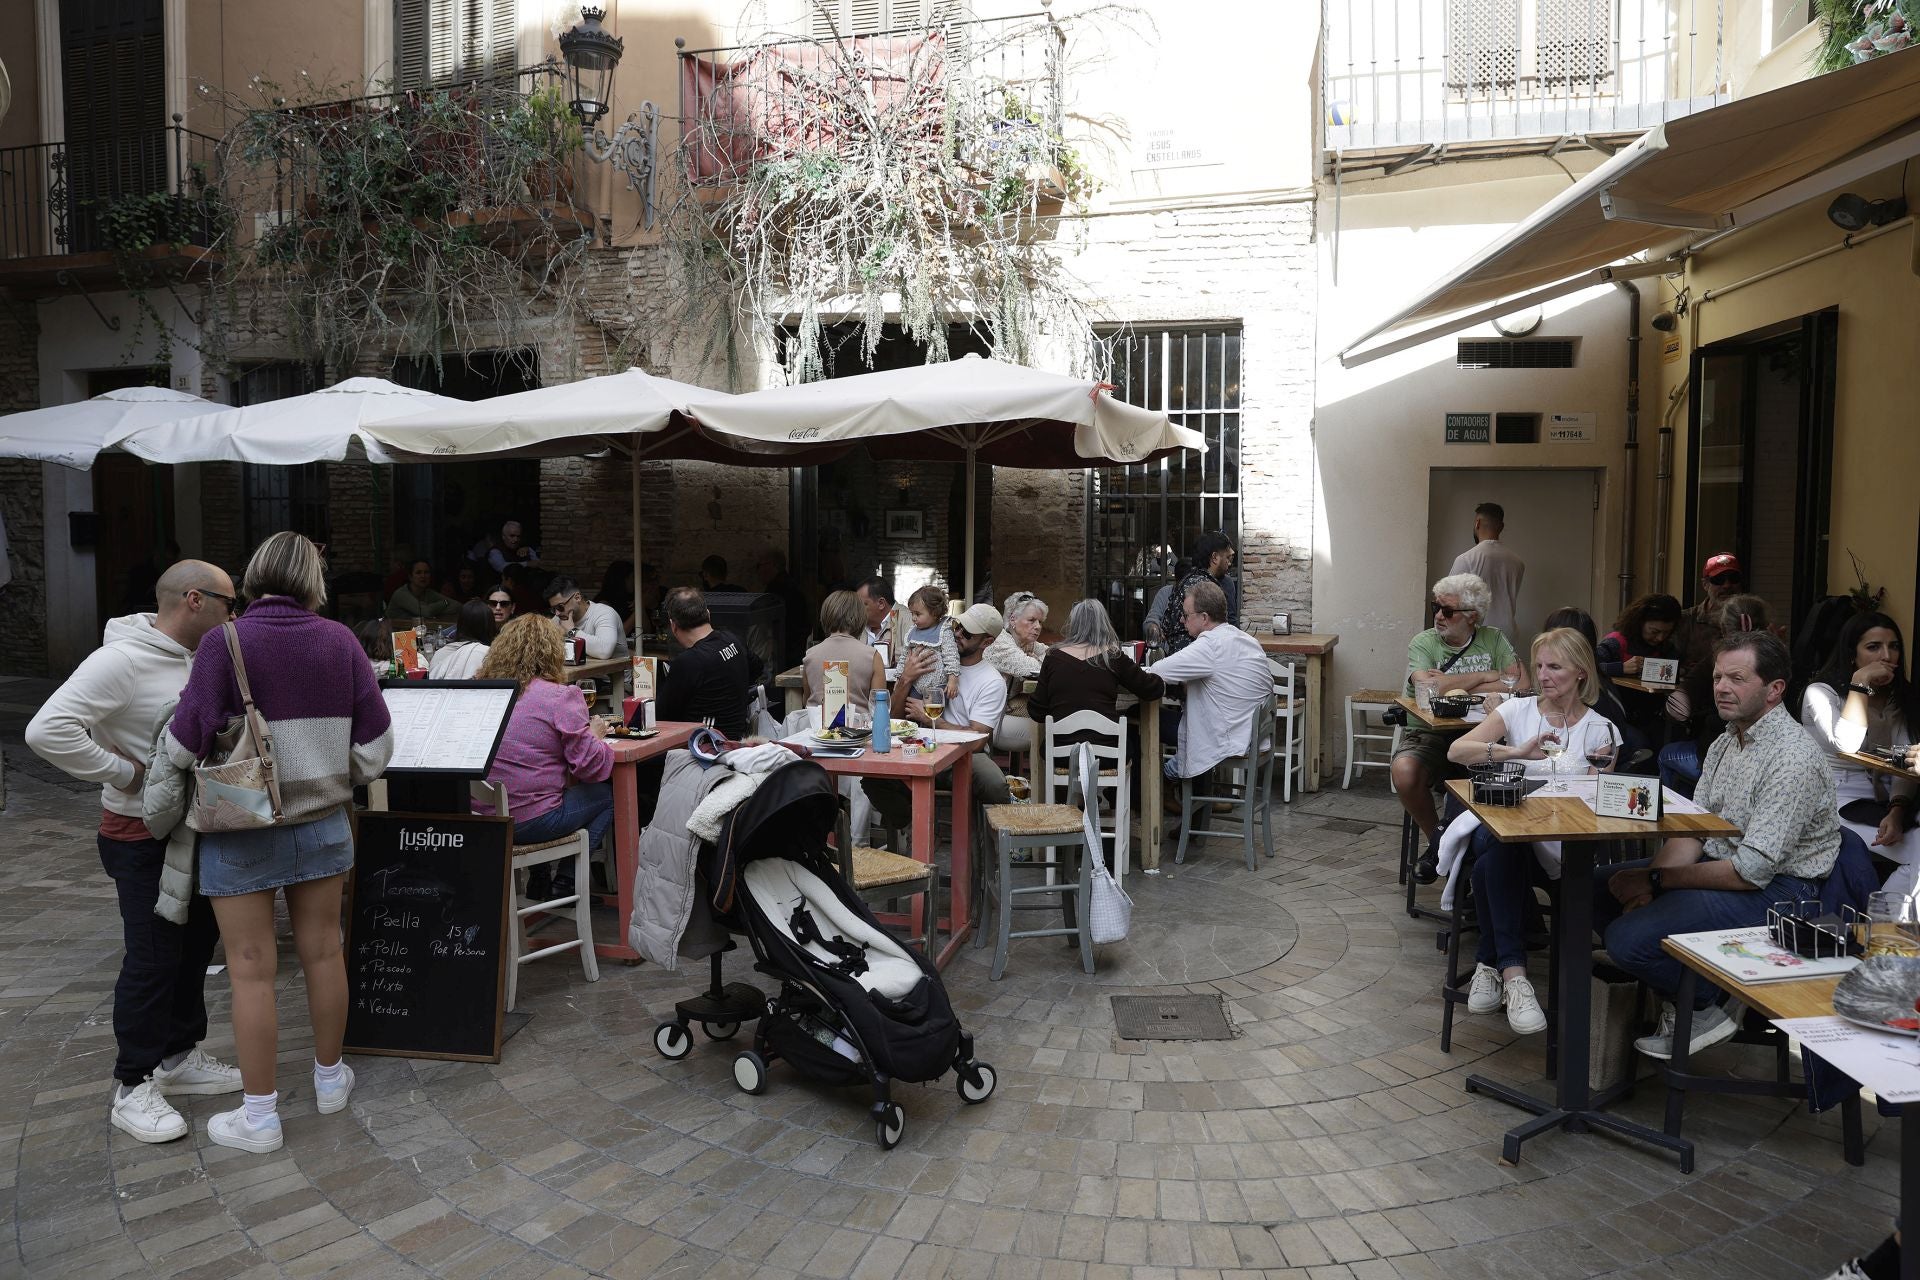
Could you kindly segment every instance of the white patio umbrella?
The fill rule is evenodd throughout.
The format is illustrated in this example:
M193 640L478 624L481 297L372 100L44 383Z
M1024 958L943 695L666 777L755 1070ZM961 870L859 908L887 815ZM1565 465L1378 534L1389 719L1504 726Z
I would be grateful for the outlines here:
M432 409L465 409L469 403L376 378L358 376L306 394L232 408L217 408L199 417L181 419L133 433L121 441L121 447L152 462L173 463L232 461L276 465L367 460L378 464L394 461L365 431L368 424Z
M20 412L0 417L0 457L29 458L87 470L101 451L112 448L134 432L183 418L217 412L222 406L201 397L161 387L130 387L111 391L84 401Z
M1179 449L1206 450L1202 433L1172 423L1167 414L1112 399L1109 384L970 356L958 360L781 387L736 396L694 409L700 424L749 448L865 444L875 458L959 461L966 465L967 499L966 598L974 595L975 463L1031 469L1073 469L1148 462Z

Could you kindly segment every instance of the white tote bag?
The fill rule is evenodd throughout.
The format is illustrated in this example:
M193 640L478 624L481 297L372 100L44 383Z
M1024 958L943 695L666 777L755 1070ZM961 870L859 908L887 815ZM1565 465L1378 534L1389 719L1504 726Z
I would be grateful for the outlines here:
M1077 750L1075 765L1080 781L1084 833L1087 843L1084 854L1090 861L1090 900L1086 905L1087 925L1093 944L1108 944L1125 940L1130 926L1132 900L1118 884L1106 864L1098 819L1098 774L1096 761L1090 746L1083 743Z

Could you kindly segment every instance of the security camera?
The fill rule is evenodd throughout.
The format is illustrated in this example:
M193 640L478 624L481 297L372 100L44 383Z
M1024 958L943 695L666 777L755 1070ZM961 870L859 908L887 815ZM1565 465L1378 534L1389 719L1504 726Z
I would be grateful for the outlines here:
M1678 327L1678 318L1674 312L1668 311L1661 311L1652 317L1650 323L1655 330L1662 332L1672 332Z

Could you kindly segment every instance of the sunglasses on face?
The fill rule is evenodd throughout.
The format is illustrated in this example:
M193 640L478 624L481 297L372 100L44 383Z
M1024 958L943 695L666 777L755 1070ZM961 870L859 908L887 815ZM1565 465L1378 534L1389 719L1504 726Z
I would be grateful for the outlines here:
M1435 616L1439 618L1449 618L1466 614L1472 611L1463 607L1447 606L1437 602L1430 602L1430 606Z
M491 598L486 602L493 608L498 609L510 607L513 604L511 598Z
M241 601L237 596L220 594L203 589L192 589L184 594L191 594L196 592L203 597L221 601L230 615L238 615L242 608Z
M1726 572L1721 574L1708 577L1706 581L1711 584L1717 586L1739 585L1742 581L1742 576L1736 572Z

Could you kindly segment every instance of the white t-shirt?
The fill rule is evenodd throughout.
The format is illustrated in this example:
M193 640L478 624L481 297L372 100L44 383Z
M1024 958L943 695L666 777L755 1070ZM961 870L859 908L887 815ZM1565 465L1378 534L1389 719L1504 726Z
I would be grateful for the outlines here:
M1550 725L1541 711L1538 696L1524 696L1504 701L1497 710L1505 726L1505 741L1512 746L1522 746L1549 729L1559 735L1565 749L1557 771L1562 778L1585 775L1589 767L1586 757L1587 745L1606 742L1610 731L1618 754L1619 730L1595 709L1583 707L1584 715L1569 726ZM1543 759L1521 761L1529 778L1549 777L1551 760Z
M458 641L440 649L430 661L428 679L433 680L458 680L473 679L489 652L489 646L473 641Z
M947 702L940 722L946 727L964 729L974 722L985 725L990 733L1000 725L1008 703L1007 679L997 670L983 660L959 667L957 696Z

